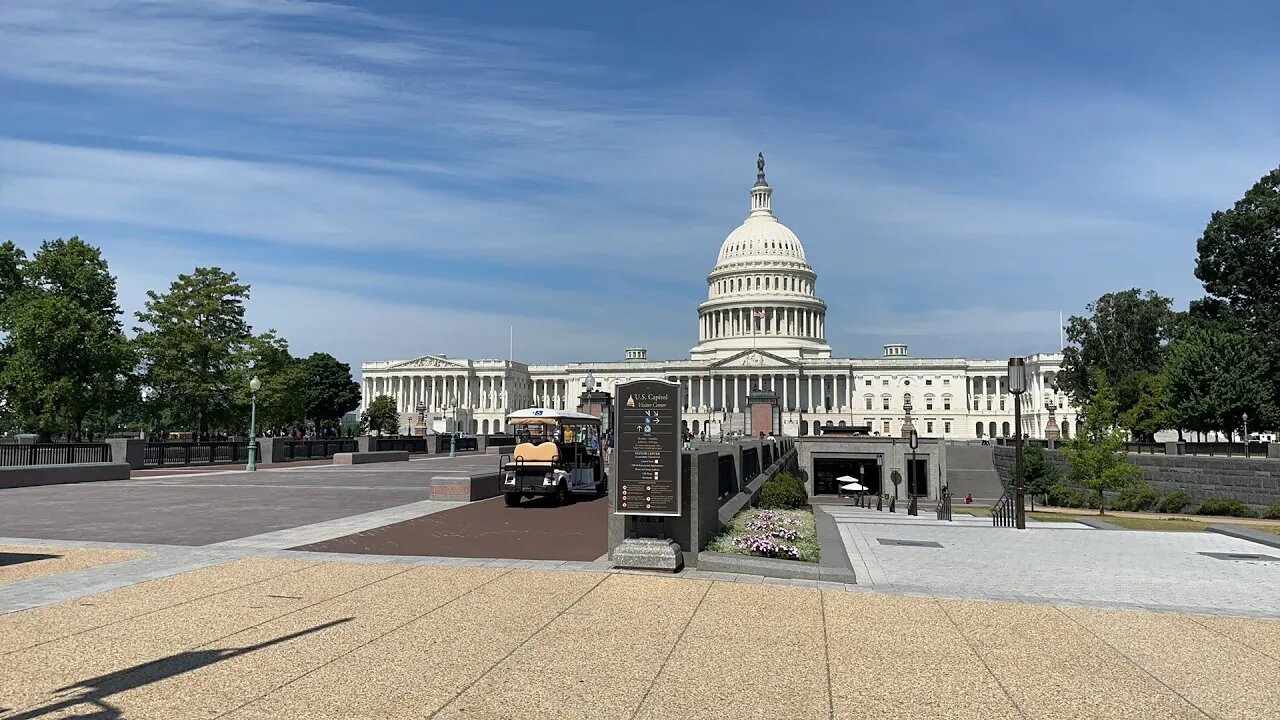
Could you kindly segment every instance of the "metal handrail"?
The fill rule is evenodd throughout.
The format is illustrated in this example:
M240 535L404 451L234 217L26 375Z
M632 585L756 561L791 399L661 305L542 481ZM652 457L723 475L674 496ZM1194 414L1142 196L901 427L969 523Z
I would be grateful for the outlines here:
M992 509L991 513L994 527L1016 527L1016 503L1014 495L1006 491Z
M948 487L943 486L935 511L938 520L952 521L952 498Z

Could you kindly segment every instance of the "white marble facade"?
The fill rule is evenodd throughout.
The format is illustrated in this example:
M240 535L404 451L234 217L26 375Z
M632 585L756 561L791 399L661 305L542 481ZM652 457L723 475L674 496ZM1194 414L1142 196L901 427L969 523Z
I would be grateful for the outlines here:
M825 303L816 296L817 273L807 264L800 240L771 212L771 189L765 181L763 157L758 159L757 183L751 189L751 214L723 242L716 265L708 276L708 299L698 307L698 339L687 360L648 360L644 348L627 348L625 359L615 362L532 365L506 360L472 360L430 354L409 360L367 362L362 365L364 405L378 395L389 395L398 402L405 431L419 432L425 423L438 431L456 406L470 419L470 432L487 434L504 430L503 418L513 410L534 406L575 410L589 374L594 375L597 390L612 392L615 385L637 379L665 379L681 383L686 401L685 418L690 430L711 437L746 427L746 393L757 388L777 393L784 435L818 435L820 425L861 426L883 436L901 435L907 402L912 406L911 420L921 436L966 439L1013 435L1013 396L1007 392L1007 359L913 358L904 344L885 345L880 359L835 359L825 336ZM1077 429L1077 412L1052 385L1062 358L1059 352L1026 357L1030 388L1023 398L1023 432L1043 438L1051 405L1064 436Z

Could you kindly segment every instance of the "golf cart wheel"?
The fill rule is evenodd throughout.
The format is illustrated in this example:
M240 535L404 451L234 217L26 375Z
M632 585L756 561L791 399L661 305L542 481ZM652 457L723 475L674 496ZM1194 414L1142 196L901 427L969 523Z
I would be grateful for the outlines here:
M568 505L570 499L570 493L568 492L567 485L562 481L558 486L554 498L554 504L558 506Z
M522 495L518 493L505 493L504 496L505 502L508 507L514 507L520 505Z

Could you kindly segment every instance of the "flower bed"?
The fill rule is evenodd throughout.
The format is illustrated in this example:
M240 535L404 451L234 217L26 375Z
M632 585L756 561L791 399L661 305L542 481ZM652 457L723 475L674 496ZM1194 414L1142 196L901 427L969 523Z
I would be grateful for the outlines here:
M713 552L794 560L816 563L819 559L819 550L814 516L810 510L764 510L748 508L734 517L723 533L711 541L706 549Z

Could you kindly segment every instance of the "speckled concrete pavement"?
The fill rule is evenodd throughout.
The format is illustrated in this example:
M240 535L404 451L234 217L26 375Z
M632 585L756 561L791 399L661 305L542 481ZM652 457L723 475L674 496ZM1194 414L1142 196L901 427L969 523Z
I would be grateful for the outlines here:
M0 585L29 580L81 569L125 561L146 556L146 552L124 550L89 548L77 548L6 545L0 544Z
M0 617L0 718L189 718L603 718L1263 718L1280 716L1280 621L1118 611L886 595L849 587L822 589L639 574L500 567L343 562L300 553L288 558L246 558Z

